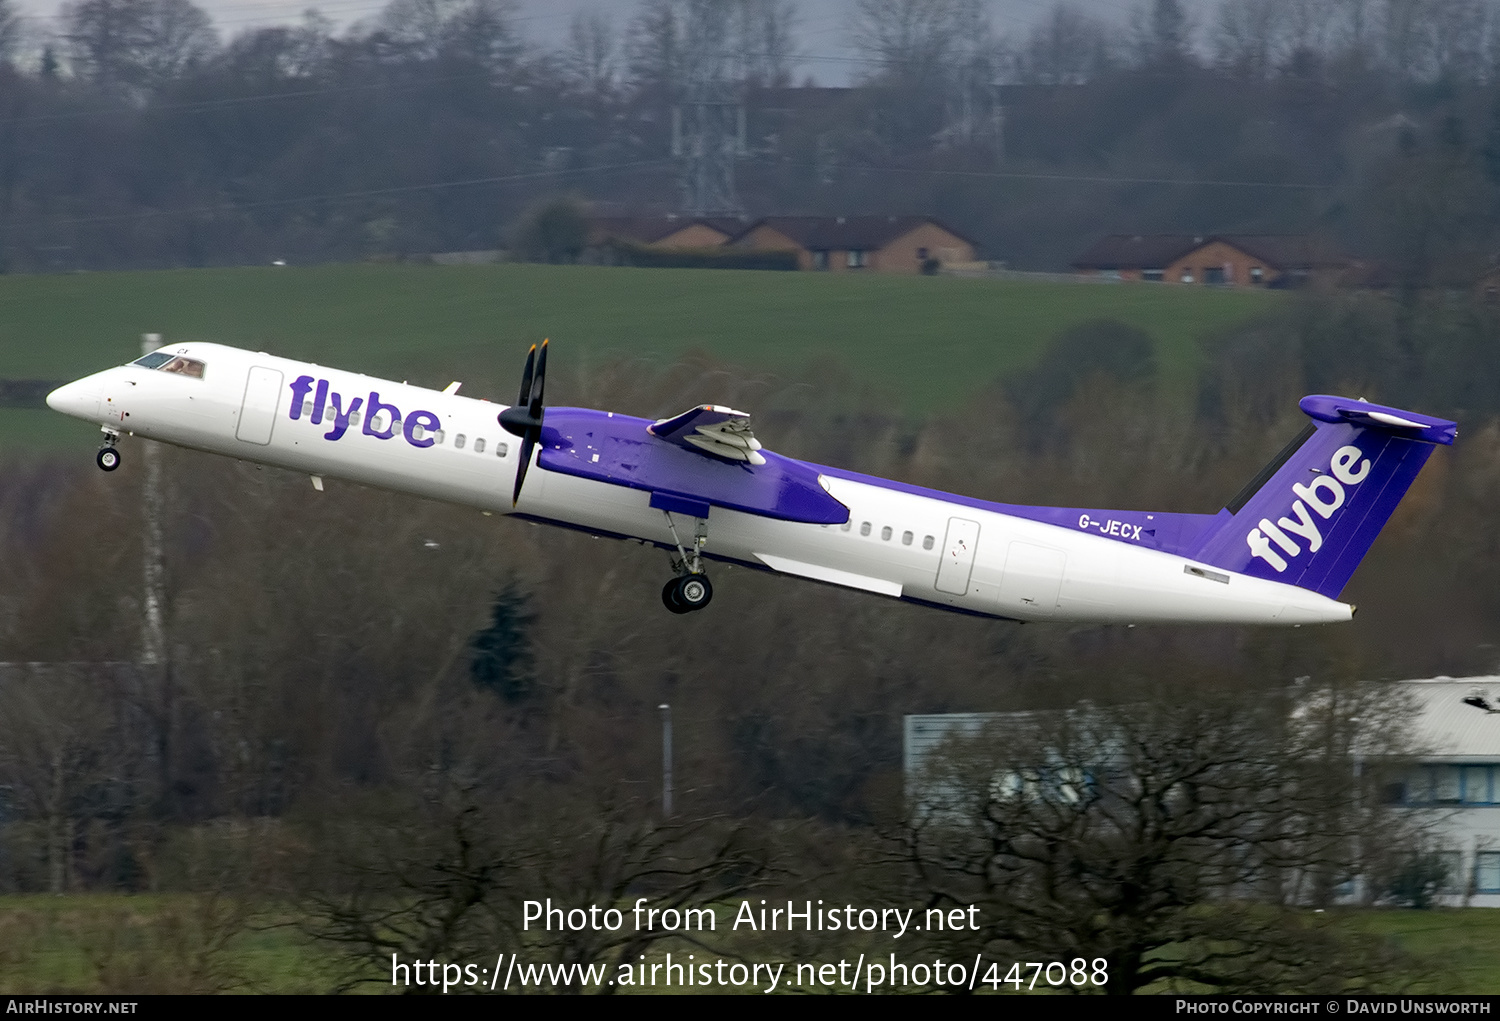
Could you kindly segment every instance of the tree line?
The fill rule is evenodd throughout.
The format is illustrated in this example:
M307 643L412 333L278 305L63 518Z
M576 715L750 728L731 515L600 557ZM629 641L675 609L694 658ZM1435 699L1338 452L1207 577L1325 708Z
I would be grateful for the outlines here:
M977 0L851 0L845 50L821 53L787 0L649 0L624 24L597 13L577 18L559 47L532 41L513 0L394 0L369 20L341 29L313 10L298 24L223 34L192 0L81 0L64 6L54 31L33 30L9 0L0 5L0 265L12 272L378 258L510 248L523 212L541 197L568 192L615 212L676 210L684 199L673 157L675 115L709 83L746 109L746 140L737 165L738 198L745 213L920 213L937 216L977 241L985 255L1023 268L1060 269L1103 232L1318 232L1422 285L1476 275L1493 250L1500 140L1495 6L1486 0L1256 0L1194 13L1175 0L1144 1L1123 29L1060 3L1030 32L1000 31ZM802 87L830 66L848 87Z

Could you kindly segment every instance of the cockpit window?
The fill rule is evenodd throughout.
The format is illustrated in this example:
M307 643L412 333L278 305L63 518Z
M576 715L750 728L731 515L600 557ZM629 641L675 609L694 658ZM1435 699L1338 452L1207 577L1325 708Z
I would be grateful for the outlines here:
M180 356L176 356L161 366L159 371L177 373L199 379L203 379L205 364L201 361Z
M205 362L166 352L159 351L143 356L132 363L149 369L180 374L200 379L204 378Z

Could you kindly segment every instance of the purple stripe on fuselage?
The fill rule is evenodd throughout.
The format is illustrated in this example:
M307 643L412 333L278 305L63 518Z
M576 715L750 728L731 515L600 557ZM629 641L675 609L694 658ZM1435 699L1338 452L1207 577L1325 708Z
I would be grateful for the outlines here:
M887 490L940 500L949 504L1027 519L1174 554L1187 555L1217 523L1228 518L1227 510L1218 515L1012 505L963 496L826 466L809 465L823 475Z

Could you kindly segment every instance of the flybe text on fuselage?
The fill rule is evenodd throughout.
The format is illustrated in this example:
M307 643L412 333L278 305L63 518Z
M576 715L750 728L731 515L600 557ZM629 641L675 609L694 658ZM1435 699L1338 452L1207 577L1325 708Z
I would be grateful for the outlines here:
M358 421L363 404L362 434L383 440L393 439L398 433L412 446L422 448L433 447L435 440L427 434L440 429L440 419L435 413L424 410L413 411L404 416L397 405L382 402L379 391L371 390L367 398L355 396L346 400L340 393L331 390L329 380L300 375L290 385L292 396L288 417L292 420L300 420L305 412L311 424L318 425L327 420L332 425L324 435L325 440L336 441L345 435L352 421Z
M1274 523L1265 517L1245 536L1252 555L1263 560L1279 573L1287 571L1288 562L1275 547L1293 559L1303 551L1293 535L1307 541L1309 552L1317 552L1322 546L1323 536L1309 508L1320 518L1327 520L1347 501L1345 486L1354 487L1369 476L1371 463L1356 446L1346 445L1337 449L1330 459L1329 474L1319 474L1308 484L1296 483L1291 487L1295 498L1290 511L1292 517L1282 516Z

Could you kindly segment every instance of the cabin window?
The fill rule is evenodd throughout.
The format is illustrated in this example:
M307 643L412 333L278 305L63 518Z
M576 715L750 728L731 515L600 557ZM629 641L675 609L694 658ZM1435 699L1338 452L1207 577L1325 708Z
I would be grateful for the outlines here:
M359 425L361 418L360 412L354 410L348 417L348 422L351 427Z
M882 541L888 541L892 538L893 531L890 526L884 526L881 531L881 537Z
M455 439L455 449L463 449L465 445L465 434L456 434Z
M867 521L861 524L860 531L861 536L869 536L871 533L871 523Z
M311 417L313 410L313 403L310 399L304 402L302 409L302 414L306 416Z
M421 441L426 434L426 431L421 424L412 425L411 434L412 441Z
M498 458L505 458L508 453L508 443L504 442L499 442L496 447L496 453Z
M440 445L444 442L445 430L439 429L434 431L430 434L435 445Z
M852 526L852 521L847 520L840 525L840 530L846 532L850 531Z
M909 546L913 543L914 536L913 532L909 531L904 531L902 537L902 545Z
M475 453L484 453L486 442L484 438L476 438L473 445L473 449Z
M933 535L928 535L924 537L922 548L925 550L932 550L935 542Z

